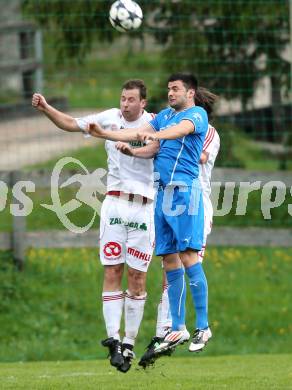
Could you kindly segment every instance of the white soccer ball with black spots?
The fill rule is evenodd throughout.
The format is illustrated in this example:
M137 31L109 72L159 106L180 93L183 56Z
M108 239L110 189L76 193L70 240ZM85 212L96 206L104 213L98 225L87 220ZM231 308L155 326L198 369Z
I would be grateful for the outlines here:
M109 17L110 22L115 29L121 32L125 32L139 28L142 22L143 17L143 13L139 5L135 2L131 0L119 0L114 2L110 8Z

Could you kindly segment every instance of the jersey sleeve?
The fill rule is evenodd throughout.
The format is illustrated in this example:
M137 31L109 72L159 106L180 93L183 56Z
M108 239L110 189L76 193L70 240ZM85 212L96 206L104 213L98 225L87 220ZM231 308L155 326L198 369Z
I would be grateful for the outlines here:
M156 131L160 131L161 125L161 121L165 114L167 110L163 110L156 114L150 114L153 115L153 119L149 121L149 123L153 128Z
M99 125L103 128L106 129L108 126L108 122L112 120L111 119L116 109L111 109L99 113L88 115L83 117L75 118L75 120L78 126L83 133L85 138L86 137L91 137L91 135L87 133L89 123L94 123Z
M159 128L159 123L158 118L159 114L157 114L154 118L149 121L149 123L153 128L155 131L159 131L160 127Z
M219 151L220 147L220 138L215 128L211 126L209 126L208 131L206 135L203 147L203 151L207 152L209 154L209 158L211 158L215 160Z
M214 145L215 133L216 131L214 127L210 126L209 125L206 135L203 147L203 151L210 153L210 151Z
M198 134L202 133L207 131L208 125L208 117L206 111L200 107L196 107L192 110L188 111L184 117L182 117L182 120L187 120L191 121L194 125L194 132Z

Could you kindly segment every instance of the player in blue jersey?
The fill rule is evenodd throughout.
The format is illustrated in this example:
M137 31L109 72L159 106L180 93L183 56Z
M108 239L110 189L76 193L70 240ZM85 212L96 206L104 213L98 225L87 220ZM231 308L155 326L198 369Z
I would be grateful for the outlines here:
M158 347L157 353L171 350L176 346L189 340L190 336L185 326L185 307L186 291L185 272L188 277L196 315L196 326L201 332L202 336L200 342L206 343L211 336L211 332L208 325L207 302L208 286L202 266L198 258L198 251L202 250L204 223L204 214L201 185L198 179L200 158L206 133L208 129L208 116L204 108L194 105L194 99L198 85L197 80L192 74L173 74L168 80L168 95L169 107L162 111L148 124L136 129L125 129L121 131L111 132L105 130L94 124L90 125L88 130L91 135L116 141L130 141L134 140L153 141L160 140L160 149L154 160L154 167L159 177L157 181L158 188L155 212L156 254L163 257L163 262L169 287L168 291L172 323L172 330ZM197 342L194 337L192 343Z

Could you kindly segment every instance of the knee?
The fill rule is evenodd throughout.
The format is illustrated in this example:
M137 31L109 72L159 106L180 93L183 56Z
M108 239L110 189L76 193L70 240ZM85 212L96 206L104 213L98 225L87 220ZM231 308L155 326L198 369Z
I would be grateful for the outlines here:
M137 296L145 294L146 277L146 273L130 268L128 270L128 288L131 295Z
M117 264L119 265L107 266L105 267L104 278L105 282L109 284L113 284L122 279L123 271L123 264Z
M163 263L165 271L170 271L168 270L176 269L181 267L181 261L178 255L179 254L172 254L168 255L165 255L163 258Z
M187 250L185 251L180 253L180 257L182 262L185 267L189 267L201 261L198 255L198 251L192 250Z

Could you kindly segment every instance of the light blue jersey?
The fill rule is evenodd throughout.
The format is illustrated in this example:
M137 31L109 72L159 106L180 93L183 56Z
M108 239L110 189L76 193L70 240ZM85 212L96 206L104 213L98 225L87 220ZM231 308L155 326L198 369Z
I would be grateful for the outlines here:
M202 192L198 177L199 173L199 164L205 138L208 128L208 117L206 111L200 107L193 106L181 112L168 108L160 112L150 123L157 132L172 126L177 125L184 120L190 120L194 125L194 132L183 137L173 140L161 140L160 145L160 150L154 161L155 170L160 176L156 202L155 213L156 255L161 256L180 253L190 250L197 251L202 250L204 231L204 210ZM168 291L169 302L172 319L172 330L177 331L185 329L185 305L186 297L185 272L189 278L190 286L197 317L196 328L204 330L208 328L207 308L207 282L201 264L199 263L186 266L185 271L180 266L174 269L166 269L166 275L169 286ZM169 337L173 337L172 332Z
M186 186L191 186L194 179L197 179L199 174L199 163L205 137L208 127L208 117L206 112L202 107L194 106L180 112L176 112L173 108L168 108L161 111L157 115L150 123L157 132L178 124L183 120L190 120L194 125L196 131L186 136L173 140L160 140L160 149L154 160L154 165L155 171L159 173L161 185L165 186L174 182L184 182Z

